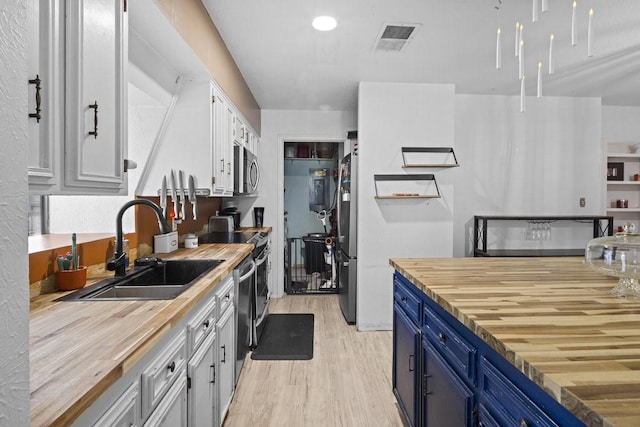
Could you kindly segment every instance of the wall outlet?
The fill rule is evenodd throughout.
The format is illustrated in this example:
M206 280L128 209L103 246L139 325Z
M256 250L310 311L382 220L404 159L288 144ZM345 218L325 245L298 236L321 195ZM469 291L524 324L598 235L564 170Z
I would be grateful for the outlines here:
M585 207L586 205L586 199L583 197L582 196L579 200L579 206L581 207Z

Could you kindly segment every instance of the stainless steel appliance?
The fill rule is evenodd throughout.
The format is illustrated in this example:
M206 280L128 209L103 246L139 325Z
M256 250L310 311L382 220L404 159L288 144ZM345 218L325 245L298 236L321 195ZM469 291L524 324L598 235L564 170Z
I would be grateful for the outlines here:
M346 155L341 162L340 169L340 183L337 206L338 222L337 227L338 239L336 253L339 267L338 276L338 288L340 307L347 323L355 323L356 319L357 268L357 151L354 150L351 154Z
M248 150L240 146L234 146L234 194L253 194L257 192L260 174L259 173L258 161L256 156Z
M268 283L269 262L268 261L270 252L269 235L263 232L211 232L199 237L199 243L252 243L255 245L251 257L256 266L252 283L250 314L250 345L252 349L257 346L268 315L269 294ZM236 289L236 295L244 295L246 292ZM239 301L238 304L244 304ZM240 312L239 306L237 311Z
M234 231L234 222L233 217L227 216L210 216L208 223L208 229L209 233L217 233L215 232L229 233ZM228 243L226 242L219 242L222 243Z
M256 274L254 298L253 317L253 330L252 335L253 341L252 345L254 348L258 346L260 337L264 328L268 314L269 293L268 280L270 265L269 266L270 244L269 239L265 232L261 234L266 234L256 242L256 247L254 251L254 258L256 266Z
M240 373L247 353L250 351L252 342L252 327L253 323L252 308L253 292L255 288L255 277L256 265L252 257L248 257L234 270L233 275L235 287L235 300L237 316L235 318L235 325L237 333L237 338L236 345L237 351L236 355L235 378L237 382Z

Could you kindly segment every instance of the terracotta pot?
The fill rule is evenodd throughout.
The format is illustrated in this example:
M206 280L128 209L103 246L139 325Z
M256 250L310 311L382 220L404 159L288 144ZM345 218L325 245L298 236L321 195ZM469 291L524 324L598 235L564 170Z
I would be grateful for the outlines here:
M87 274L87 266L79 266L78 270L62 270L56 271L56 281L58 289L62 291L74 290L79 289L85 286L86 282Z

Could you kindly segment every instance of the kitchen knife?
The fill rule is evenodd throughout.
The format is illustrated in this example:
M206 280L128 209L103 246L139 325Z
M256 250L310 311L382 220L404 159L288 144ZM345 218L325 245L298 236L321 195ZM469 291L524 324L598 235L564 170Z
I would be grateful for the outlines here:
M160 196L160 206L164 216L166 220L167 218L167 188L166 175L164 175L162 181L161 191Z
M197 218L197 199L195 189L195 184L193 175L189 175L189 181L188 186L189 190L188 197L189 195L189 200L192 205L192 209L193 219L196 220Z
M180 217L181 221L186 219L185 208L186 200L184 182L184 172L180 169L178 173L179 184L179 188L180 206L181 204L180 211Z
M171 194L173 205L174 216L174 220L178 220L179 219L178 215L178 211L177 202L178 204L177 196L175 174L172 168L170 177L171 181Z

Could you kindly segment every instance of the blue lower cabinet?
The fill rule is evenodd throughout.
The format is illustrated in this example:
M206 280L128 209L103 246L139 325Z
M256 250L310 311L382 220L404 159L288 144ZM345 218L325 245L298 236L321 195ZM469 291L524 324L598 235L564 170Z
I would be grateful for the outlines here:
M474 393L456 373L434 347L425 339L422 344L423 375L422 388L422 415L423 425L443 427L459 427L466 426L471 427L475 425L475 404Z
M467 426L497 427L510 426L518 427L585 426L580 420L517 369L480 338L396 271L394 276L393 353L393 388L400 407L409 425L430 427Z
M410 426L419 426L418 409L419 375L420 336L420 330L410 319L396 302L393 313L393 372L392 377L394 394L403 413Z

